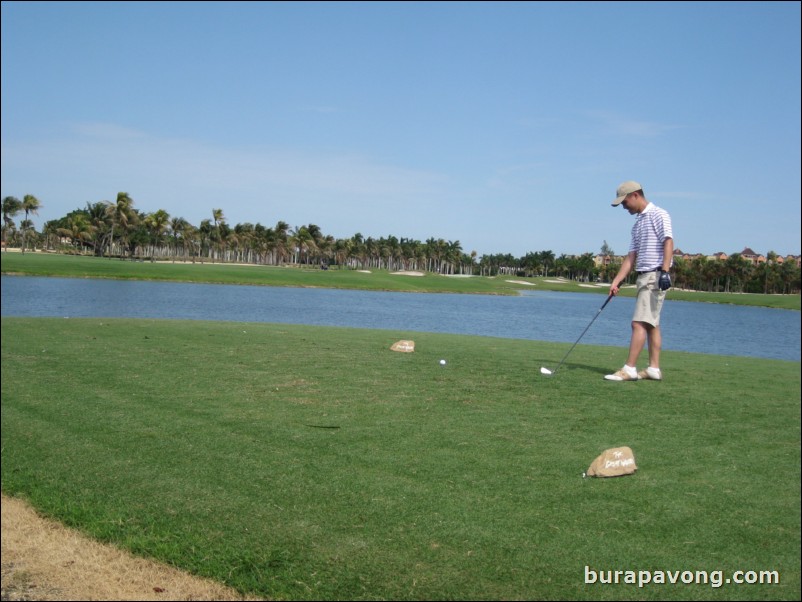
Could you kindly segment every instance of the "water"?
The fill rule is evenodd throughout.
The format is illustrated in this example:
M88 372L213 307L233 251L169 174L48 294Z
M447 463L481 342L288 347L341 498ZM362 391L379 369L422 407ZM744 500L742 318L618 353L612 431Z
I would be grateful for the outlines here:
M600 294L525 291L518 297L454 294L428 294L133 281L2 276L2 315L34 317L116 317L286 323L474 335L574 343L598 313L606 297ZM790 360L800 361L800 312L786 310L672 301L669 294L662 313L663 350ZM634 299L621 297L611 300L582 339L582 344L628 347Z

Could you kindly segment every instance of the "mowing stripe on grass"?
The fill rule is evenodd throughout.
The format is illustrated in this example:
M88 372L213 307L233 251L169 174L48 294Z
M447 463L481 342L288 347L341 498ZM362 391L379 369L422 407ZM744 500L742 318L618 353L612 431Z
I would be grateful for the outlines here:
M2 489L27 499L40 511L99 539L259 595L279 599L799 599L800 552L800 363L677 353L663 354L664 382L608 383L602 377L623 353L621 349L578 345L556 379L541 378L537 367L567 350L567 344L416 333L416 353L398 354L388 348L407 333L283 325L138 320L2 318ZM585 569L779 570L780 585L618 588L584 584ZM611 480L581 479L581 474L603 448L630 445L640 466L637 475Z

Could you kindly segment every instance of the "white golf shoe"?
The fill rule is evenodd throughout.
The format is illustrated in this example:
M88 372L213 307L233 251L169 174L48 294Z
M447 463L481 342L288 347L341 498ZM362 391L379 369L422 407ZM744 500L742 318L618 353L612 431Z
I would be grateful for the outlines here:
M644 380L662 380L662 374L659 368L648 367L648 368L639 372L638 375L639 379Z
M634 368L629 370L627 366L625 366L613 374L609 374L604 377L606 380L615 381L635 381L639 380L639 376L637 372Z

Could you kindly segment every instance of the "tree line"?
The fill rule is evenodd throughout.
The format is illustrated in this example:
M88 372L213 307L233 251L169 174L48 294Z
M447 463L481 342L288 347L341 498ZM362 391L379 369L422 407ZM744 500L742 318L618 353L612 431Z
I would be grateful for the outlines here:
M281 220L271 227L246 222L230 227L222 209L211 209L211 216L196 226L181 217L173 217L163 208L149 214L136 209L129 193L119 192L115 202L101 201L73 211L59 219L46 222L40 233L36 231L29 216L38 214L41 205L34 195L26 195L22 201L12 196L2 200L4 247L17 246L22 250L40 248L51 251L85 254L111 258L162 261L241 263L264 265L295 265L321 268L409 270L443 274L563 277L575 281L611 281L623 260L616 256L605 241L599 254L563 255L557 256L550 250L528 253L522 257L505 254L478 255L475 251L465 253L459 241L431 238L425 241L393 236L375 238L357 233L347 239L324 234L319 226L312 224L293 227ZM776 253L770 252L763 264L753 264L736 253L723 260L696 257L690 260L675 256L673 272L675 286L692 290L784 294L800 292L800 268L797 262L780 262ZM12 218L24 212L18 227Z

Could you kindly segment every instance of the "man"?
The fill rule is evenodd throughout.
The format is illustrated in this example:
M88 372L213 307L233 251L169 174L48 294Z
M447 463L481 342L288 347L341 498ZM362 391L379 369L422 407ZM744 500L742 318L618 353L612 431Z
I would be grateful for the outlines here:
M672 264L674 246L671 219L668 213L647 200L640 184L633 181L626 181L617 188L617 196L612 206L622 205L631 215L637 215L632 231L629 251L609 290L610 295L618 295L621 284L634 267L637 272L637 301L631 324L632 330L628 357L625 365L615 373L606 375L605 379L613 381L631 381L643 379L661 380L660 355L662 341L660 327L660 315L666 292L671 286L669 271ZM638 373L636 366L638 358L648 340L649 366Z

